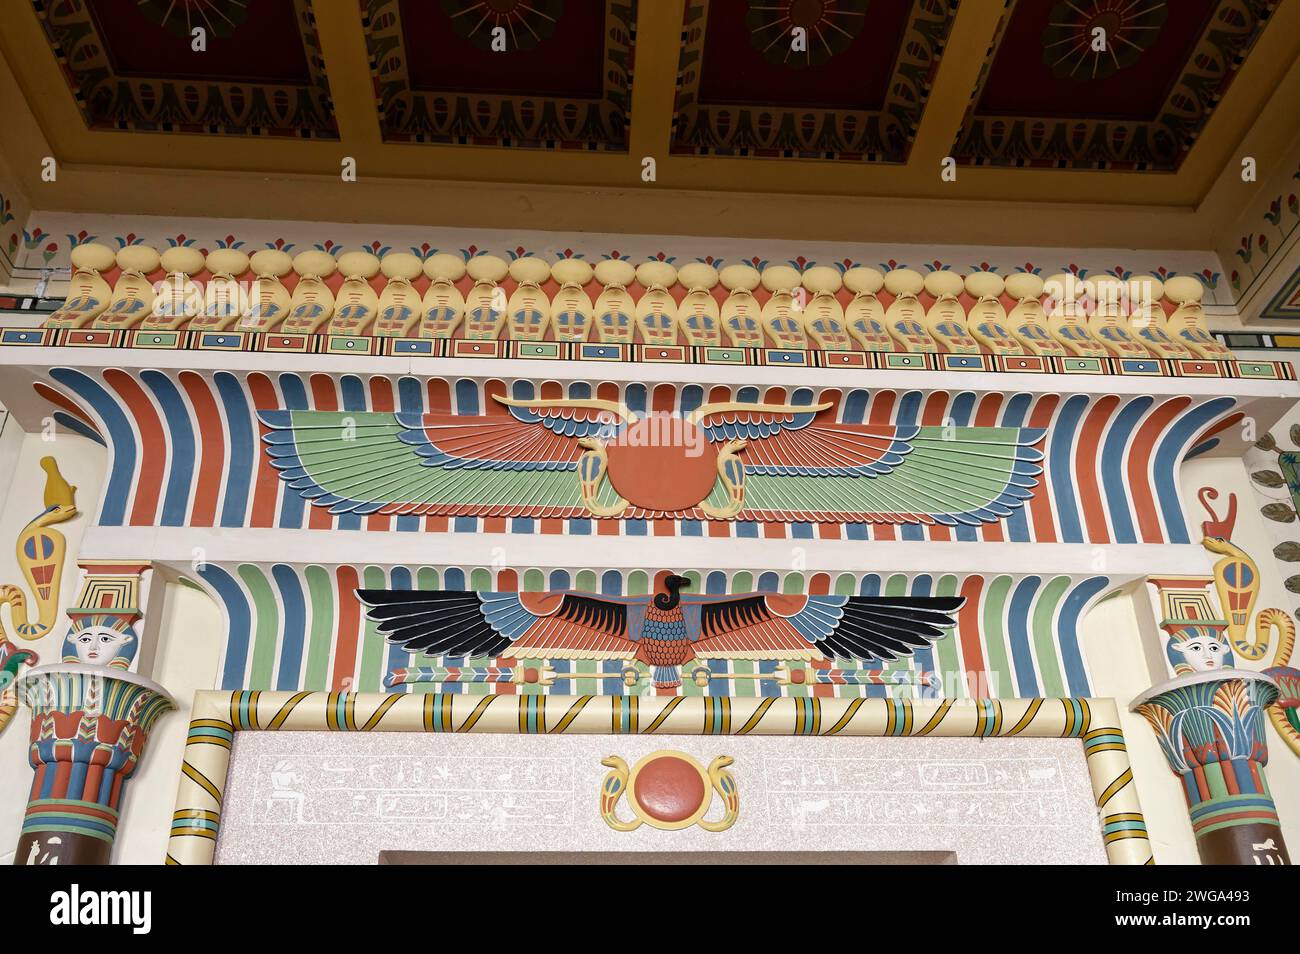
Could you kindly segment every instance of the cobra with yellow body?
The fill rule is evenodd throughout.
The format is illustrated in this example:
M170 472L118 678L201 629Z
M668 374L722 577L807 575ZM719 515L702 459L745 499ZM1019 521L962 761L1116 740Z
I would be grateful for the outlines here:
M17 635L28 640L36 640L48 634L53 626L58 609L58 599L66 548L66 540L62 533L52 528L54 524L64 522L76 515L75 490L63 477L54 458L46 456L39 463L46 473L44 500L45 509L26 525L16 542L16 558L31 592L37 612L35 619L29 619L27 595L20 586L9 584L0 586L0 605L9 604L13 628ZM0 640L7 636L0 622Z
M1277 633L1278 643L1274 655L1272 666L1276 667L1288 665L1294 647L1296 632L1295 622L1284 610L1277 608L1268 608L1260 611L1255 624L1256 634L1254 646L1258 649L1258 655L1249 657L1253 659L1261 658L1272 640L1273 632Z
M1296 755L1300 757L1300 709L1297 705L1297 690L1300 686L1300 674L1289 665L1295 642L1296 628L1293 619L1283 610L1271 608L1260 612L1256 625L1258 639L1265 648L1275 629L1279 638L1271 667L1264 671L1276 680L1283 693L1278 701L1267 707L1269 718L1278 733Z
M63 477L54 458L46 456L39 462L46 473L43 511L27 524L16 543L16 557L39 609L36 621L28 618L26 593L20 587L10 584L0 586L0 605L7 603L11 606L11 618L16 632L25 639L34 640L46 635L54 624L67 541L59 531L50 529L51 525L65 521L76 515L75 490ZM38 661L35 652L14 646L0 622L0 732L4 729L17 709L18 700L14 685L23 664L33 665Z
M1202 542L1205 549L1225 555L1214 565L1213 573L1220 604L1227 617L1228 625L1227 631L1233 650L1246 659L1257 660L1263 657L1267 647L1267 640L1259 641L1260 630L1257 624L1256 637L1253 641L1247 640L1246 635L1251 614L1259 593L1260 579L1258 568L1250 556L1226 539L1206 536Z

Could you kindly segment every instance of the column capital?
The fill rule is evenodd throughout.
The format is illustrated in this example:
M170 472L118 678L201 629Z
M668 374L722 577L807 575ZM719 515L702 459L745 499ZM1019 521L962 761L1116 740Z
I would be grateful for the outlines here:
M1260 672L1228 668L1185 673L1149 689L1133 700L1129 709L1143 716L1153 728L1171 770L1181 779L1202 861L1211 864L1288 864L1289 858L1264 770L1267 760L1264 710L1279 698L1278 686L1272 678Z
M17 684L18 697L33 711L28 759L35 772L15 860L18 864L54 863L97 864L109 862L124 786L138 766L153 725L166 712L176 707L173 698L160 686L145 677L116 668L78 664L55 664L30 669Z

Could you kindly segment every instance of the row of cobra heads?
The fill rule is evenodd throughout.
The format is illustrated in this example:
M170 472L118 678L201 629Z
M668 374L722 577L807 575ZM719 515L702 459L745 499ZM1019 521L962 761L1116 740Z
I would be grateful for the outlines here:
M492 255L435 254L425 259L406 253L304 251L294 256L271 248L248 254L228 247L207 253L181 245L160 252L139 244L114 251L94 242L72 249L73 272L66 302L45 323L47 327L227 330L376 335L403 337L583 341L623 344L716 346L1084 357L1227 359L1232 355L1208 331L1201 302L1205 286L1195 277L1084 280L1069 272L1057 275L933 272L925 276L910 269L851 268L731 265L718 269L700 261L677 268L666 262L560 260L552 264L532 255L508 262ZM111 289L100 273L121 269ZM296 274L291 292L282 279ZM509 294L500 283L514 279Z

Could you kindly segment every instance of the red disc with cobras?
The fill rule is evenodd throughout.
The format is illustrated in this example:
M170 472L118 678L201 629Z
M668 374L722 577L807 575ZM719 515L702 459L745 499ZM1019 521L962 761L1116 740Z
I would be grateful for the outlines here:
M704 781L695 766L680 758L665 755L645 763L638 770L632 796L649 816L663 822L679 822L691 817L699 809L707 794Z

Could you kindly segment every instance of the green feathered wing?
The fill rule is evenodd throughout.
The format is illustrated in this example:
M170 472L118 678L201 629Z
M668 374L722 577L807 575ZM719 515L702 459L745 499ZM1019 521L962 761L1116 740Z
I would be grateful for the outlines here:
M261 412L267 455L288 488L331 513L559 518L588 518L579 485L580 439L610 440L623 425L605 409L590 407L516 408L501 413L477 416L430 413L335 412L292 410ZM729 475L744 484L744 506L735 520L961 524L974 525L1003 519L1032 497L1038 484L1041 430L1024 428L884 426L813 423L812 413L737 413L733 408L700 421L711 442L743 438L747 443ZM699 507L667 514L629 506L619 518L708 519ZM720 508L728 501L728 489L719 479L706 501ZM598 502L612 507L620 499L608 480L598 490Z

